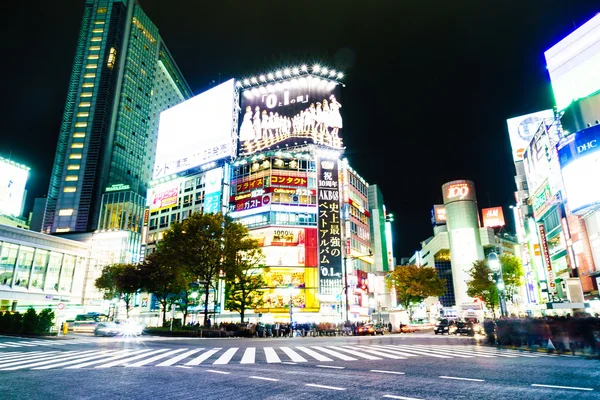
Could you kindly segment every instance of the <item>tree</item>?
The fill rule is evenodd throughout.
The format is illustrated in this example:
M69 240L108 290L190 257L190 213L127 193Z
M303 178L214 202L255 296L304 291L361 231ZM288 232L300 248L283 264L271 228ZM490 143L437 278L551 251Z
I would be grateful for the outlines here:
M519 287L522 286L523 281L524 271L520 258L510 254L504 254L499 257L499 259L502 269L503 280L505 284L505 291L507 299L512 299L517 292Z
M414 265L409 265L405 266L398 266L386 278L389 287L395 289L398 301L406 310L410 310L412 305L419 303L431 296L441 296L445 293L446 287L446 280L439 277L436 269L431 267L422 267Z
M469 272L471 279L467 284L467 293L470 297L479 298L491 309L493 314L495 315L495 309L499 303L498 289L495 281L492 279L493 273L489 267L487 261L483 260L477 260L473 262L472 267Z
M140 265L139 269L142 289L153 294L160 303L163 309L163 327L166 323L167 303L172 302L173 296L185 290L190 280L182 269L164 257L160 250L161 244L160 242L157 249L158 250L146 257L145 261Z
M141 287L140 275L138 270L138 266L134 264L114 264L103 267L102 274L95 282L97 288L103 291L105 299L110 299L117 298L121 299L125 302L127 319L129 317L130 303L134 296Z
M262 266L263 256L262 252L256 243L257 248L245 251L240 255L236 264L236 268L231 270L226 276L226 287L225 291L226 297L226 301L225 305L228 310L235 311L240 313L240 321L244 322L245 311L249 309L255 309L263 305L264 302L262 290L266 287L266 283L263 278L262 273Z

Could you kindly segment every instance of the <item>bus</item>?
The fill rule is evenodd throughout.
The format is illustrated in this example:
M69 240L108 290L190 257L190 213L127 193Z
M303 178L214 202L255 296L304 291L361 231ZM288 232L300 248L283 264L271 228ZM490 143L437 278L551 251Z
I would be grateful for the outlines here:
M108 316L104 314L96 313L88 313L86 314L78 314L73 322L73 332L86 332L93 333L99 322L108 322Z

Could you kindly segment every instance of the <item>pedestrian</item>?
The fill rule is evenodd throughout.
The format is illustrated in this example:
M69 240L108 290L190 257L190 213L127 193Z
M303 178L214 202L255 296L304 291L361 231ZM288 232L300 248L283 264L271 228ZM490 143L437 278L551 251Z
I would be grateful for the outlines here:
M392 323L390 321L388 324L388 330L391 334L392 333L393 327Z

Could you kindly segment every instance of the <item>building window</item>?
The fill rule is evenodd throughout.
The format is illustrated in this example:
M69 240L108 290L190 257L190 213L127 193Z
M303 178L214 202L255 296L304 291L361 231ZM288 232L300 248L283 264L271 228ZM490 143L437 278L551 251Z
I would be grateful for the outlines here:
M0 285L11 285L13 278L13 273L18 251L19 245L7 243L5 242L2 247L0 257Z
M93 24L98 25L104 25L105 23L105 21L103 20L98 20L93 22L95 23Z
M92 97L92 93L90 92L82 92L80 96L81 97L85 98L90 97Z
M31 287L37 289L44 289L44 278L46 274L46 270L48 262L49 251L37 248L35 254L33 265L33 269L31 279Z
M96 28L91 31L94 33L102 33L105 31L101 28Z
M93 37L89 40L91 40L91 42L98 42L102 41L102 38L100 37Z
M70 154L69 158L72 159L80 159L82 158L82 154L72 153L74 154Z
M107 67L111 70L114 66L116 59L117 52L115 48L113 47L111 47L108 58L107 63Z
M52 251L50 254L47 270L46 280L45 285L46 290L53 290L58 291L58 284L63 257L63 254ZM66 232L70 231L70 228L58 228L56 231L57 233Z
M79 128L83 128L87 127L87 122L77 122L75 125L75 127Z
M72 165L68 165L67 169L70 170L80 170L80 165L76 164L70 164Z
M76 192L76 187L65 187L64 190L65 193L72 193Z
M84 147L83 143L73 143L71 147L72 148L76 149L80 149Z
M90 107L91 105L91 103L89 102L80 102L79 105L79 107L85 108L86 107Z
M75 138L85 138L86 134L83 132L75 132L73 136Z
M89 112L79 112L78 114L77 112L77 117L80 118L84 118L89 116Z
M72 216L74 211L74 209L63 209L59 210L59 216Z
M99 57L99 55L97 54L92 54L88 56L88 59L93 60L97 60Z
M66 176L66 181L78 181L78 176L76 175L70 175Z
M94 73L86 73L85 75L84 73L84 78L95 78L96 76L96 74Z
M107 9L106 7L102 7L97 9L97 14L103 14L107 13Z
M83 83L82 87L85 88L92 88L94 87L94 83L88 82L84 83Z

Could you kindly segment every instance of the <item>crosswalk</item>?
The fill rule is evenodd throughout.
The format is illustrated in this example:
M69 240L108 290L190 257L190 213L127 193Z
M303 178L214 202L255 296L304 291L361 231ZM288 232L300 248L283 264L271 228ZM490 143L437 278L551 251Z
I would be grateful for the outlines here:
M0 352L0 371L23 370L43 370L61 368L70 369L126 367L130 368L150 366L159 367L190 367L202 365L210 365L278 363L294 364L299 363L371 360L401 360L422 357L428 358L461 359L488 358L535 358L552 356L545 354L526 353L514 350L488 348L479 346L425 345L353 345L339 344L341 345L268 347L192 348L98 349L81 351L71 350L67 351L53 350L20 351Z
M119 337L99 337L80 339L82 338L72 339L51 339L29 340L25 340L21 338L15 337L0 336L0 351L4 349L11 349L25 347L35 347L39 346L43 347L76 345L83 344L127 343L128 342L151 342L193 340L202 338L169 337L151 336L136 336Z

